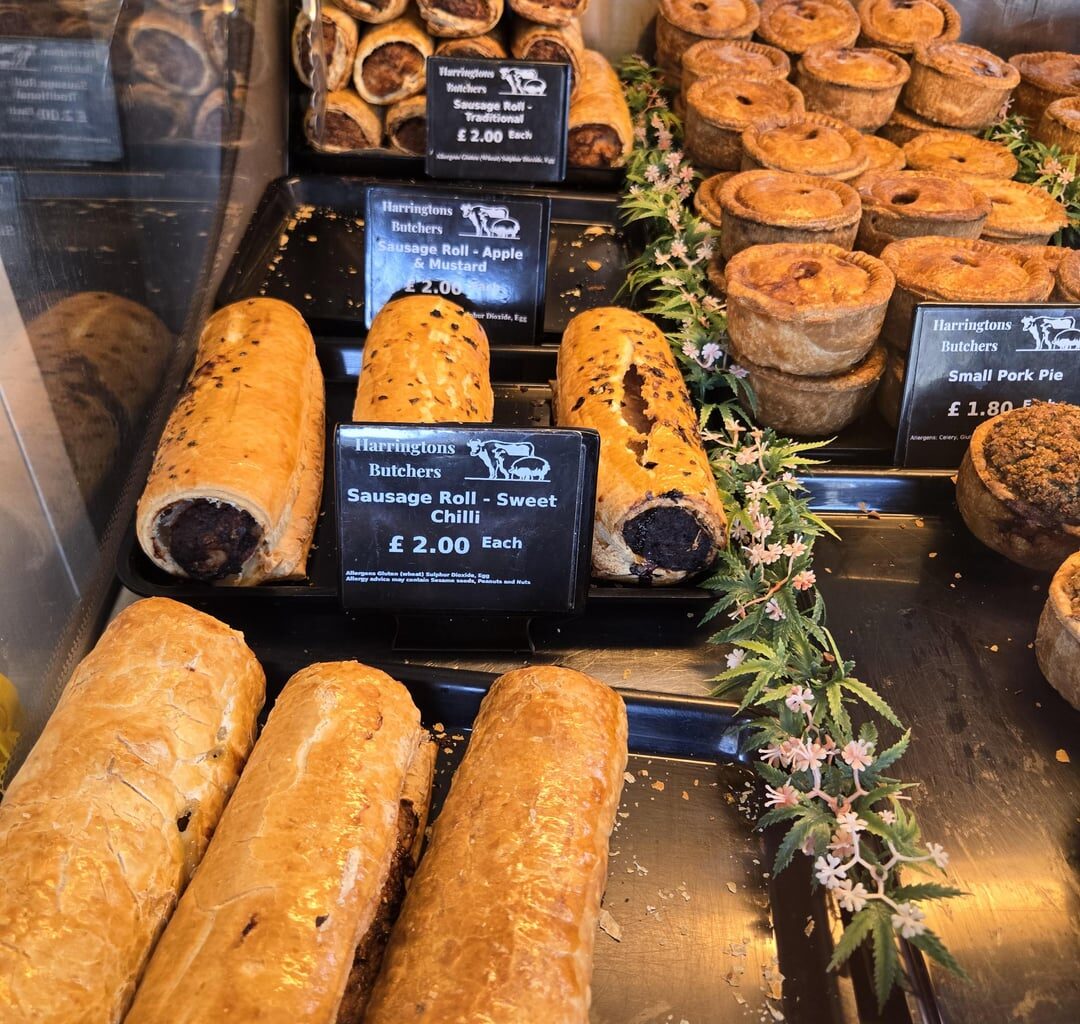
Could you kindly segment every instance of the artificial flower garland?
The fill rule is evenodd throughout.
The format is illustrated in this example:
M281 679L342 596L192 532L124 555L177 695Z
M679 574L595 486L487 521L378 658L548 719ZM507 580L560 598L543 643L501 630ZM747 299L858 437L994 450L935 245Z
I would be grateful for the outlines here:
M621 206L626 222L643 224L647 237L642 254L630 265L626 287L631 298L664 327L699 411L702 434L729 518L731 542L705 586L718 595L706 618L726 623L709 641L729 646L725 670L713 679L718 696L745 686L739 709L754 714L747 741L759 754L756 768L765 780L767 810L758 826L788 825L775 859L774 874L786 869L797 851L813 858L814 877L851 917L835 948L829 967L836 970L866 940L872 944L876 995L882 1006L902 974L898 939L902 937L953 972L964 973L938 937L927 928L921 903L963 895L959 890L933 881L905 884L900 868L945 870L949 857L938 843L924 843L905 791L913 785L885 775L906 751L910 736L885 700L856 677L825 625L825 609L812 564L815 538L832 530L812 511L796 474L817 463L806 455L820 443L796 443L748 424L743 409L754 404L743 370L727 363L725 305L707 290L707 271L718 233L688 208L697 175L679 148L682 124L670 110L658 72L637 56L624 61L619 70L635 124L635 146L627 168L627 189ZM862 716L872 712L901 733L886 747L872 719L855 726L849 710L857 705Z

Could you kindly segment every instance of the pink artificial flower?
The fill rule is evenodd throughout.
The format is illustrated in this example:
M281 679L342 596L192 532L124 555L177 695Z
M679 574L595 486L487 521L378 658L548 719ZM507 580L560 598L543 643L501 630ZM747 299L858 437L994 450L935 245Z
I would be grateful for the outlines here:
M776 599L771 599L765 606L765 614L772 620L777 622L786 618L786 615L780 606Z
M676 239L671 243L670 250L672 257L680 259L684 259L688 253L687 245L680 239Z
M797 713L810 711L815 698L810 688L806 688L796 685L791 688L789 695L785 698L785 702L788 708Z
M786 557L798 557L805 553L807 548L800 535L796 535L790 543L784 545L783 552Z
M775 807L794 807L799 803L800 793L790 783L786 783L778 789L766 785L766 806Z
M896 819L895 813L891 810L886 809L880 812L879 816L886 824L891 825L895 823Z
M851 856L855 851L854 838L851 832L841 829L833 834L831 842L828 845L828 850L840 858Z
M699 356L699 351L696 346L689 342L685 342L682 348L683 354L689 358L696 360Z
M783 752L781 746L772 746L758 749L758 753L761 759L773 767L782 760Z
M739 465L749 465L757 461L760 453L756 445L741 448L735 455L735 462Z
M869 767L873 760L871 753L871 744L861 739L854 739L844 746L841 752L842 759L855 771L862 771Z
M806 569L800 572L795 575L792 580L793 588L799 591L804 591L813 587L816 582L816 576L813 570Z
M943 870L947 868L949 861L949 855L939 843L930 843L927 848L930 857L937 867Z
M729 368L729 372L734 376L738 378L747 378L749 371L740 365L732 364Z
M744 662L748 653L746 649L736 647L726 655L726 664L728 669L736 668Z
M895 930L899 931L902 937L909 939L922 934L927 929L923 923L926 915L912 903L908 902L899 904L891 918L892 924Z
M868 823L859 817L856 812L850 810L837 815L837 822L840 828L854 834L866 829Z

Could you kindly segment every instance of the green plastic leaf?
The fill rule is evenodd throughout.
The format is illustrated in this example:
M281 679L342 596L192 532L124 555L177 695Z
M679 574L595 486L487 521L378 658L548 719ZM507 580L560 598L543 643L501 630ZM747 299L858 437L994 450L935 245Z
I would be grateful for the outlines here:
M888 908L879 904L874 908L873 937L874 983L879 1009L883 1008L900 973L900 967L897 943Z
M852 954L870 934L875 922L875 908L867 907L855 914L837 943L828 965L828 970L836 970L849 959Z
M839 683L833 682L826 687L826 696L829 712L835 724L839 735L833 737L841 747L850 739L851 731L851 720L844 707Z
M967 974L935 933L927 929L920 935L908 940L911 944L961 978L967 978Z
M898 741L875 758L870 768L876 774L887 769L900 759L906 751L909 744L911 733L909 728Z
M918 901L936 899L947 899L970 895L969 893L959 889L935 883L918 883L898 887L889 892L889 896L897 902L906 901Z
M839 685L853 694L895 726L902 729L904 726L886 701L866 684L852 677L846 677L838 681Z

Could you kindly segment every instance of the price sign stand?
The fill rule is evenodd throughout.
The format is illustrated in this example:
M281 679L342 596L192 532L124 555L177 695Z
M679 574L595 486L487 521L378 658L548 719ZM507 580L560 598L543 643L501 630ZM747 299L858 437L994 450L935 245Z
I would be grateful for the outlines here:
M346 608L391 610L398 615L398 647L439 649L530 649L527 626L536 614L570 614L583 608L589 580L599 436L593 431L554 429L533 430L477 426L355 424L338 426L334 446L335 484L339 528L341 601Z
M895 457L898 467L957 469L975 428L989 417L1040 401L1080 402L1080 305L956 305L920 304L916 310L904 384Z

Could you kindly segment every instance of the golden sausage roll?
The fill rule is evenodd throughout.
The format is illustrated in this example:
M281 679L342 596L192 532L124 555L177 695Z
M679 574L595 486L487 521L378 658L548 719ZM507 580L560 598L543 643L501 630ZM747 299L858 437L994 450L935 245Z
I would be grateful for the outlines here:
M314 106L310 106L305 113L304 124L305 134L312 146L324 152L338 153L377 148L381 145L383 133L383 123L378 111L355 93L350 90L339 90L327 94L321 133L317 126Z
M589 0L508 0L510 8L521 17L537 23L552 25L564 25L582 16L588 7Z
M137 602L119 614L74 672L61 699L0 805L0 998L4 1024L120 1024L152 948L203 853L255 739L256 719L264 698L264 673L240 634L207 615L171 600L155 598Z
M485 34L495 27L502 15L504 7L504 0L417 0L420 13L432 35L439 37L470 37Z
M509 55L499 31L493 31L483 35L453 39L445 39L439 42L435 50L436 56L482 59L507 59Z
M333 1024L360 1020L422 838L431 789L435 751L406 688L382 672L354 662L312 664L292 677L278 698L195 879L185 893L148 966L125 1024L208 1024L214 1020L259 1021L265 1024Z
M568 164L574 167L615 168L625 165L633 146L633 128L629 109L616 73L603 55L590 50L584 53L581 76L571 101L568 126Z
M555 405L558 426L597 429L601 439L593 544L593 572L596 577L627 582L670 584L708 568L725 542L726 518L683 379L663 333L647 319L627 309L606 306L579 314L567 325L559 351Z
M206 323L197 350L195 368L167 423L137 510L137 535L146 555L169 574L250 586L268 579L302 578L321 499L324 444L324 388L312 337L300 313L282 301L261 298L241 301L217 311Z
M611 688L579 672L549 666L514 670L500 677L483 700L466 753L455 777L394 930L364 1024L438 1024L491 1021L501 1024L587 1024L594 943L607 869L608 840L615 821L627 760L627 723L624 703Z
M322 8L322 39L324 59L326 67L326 88L332 91L343 89L350 81L353 71L359 39L358 27L352 18L337 8L324 4ZM312 21L302 10L295 20L291 38L291 47L293 66L299 78L305 85L310 86L312 62L310 31Z
M210 89L218 77L211 61L200 28L188 18L150 9L133 19L126 32L126 44L131 56L133 69L145 79L175 93L190 96L200 96Z
M560 26L538 24L519 19L515 20L511 42L511 55L520 60L537 61L569 64L571 71L570 79L572 92L577 86L583 73L582 66L586 50L579 21L574 20Z
M432 55L434 46L422 23L414 11L410 11L407 15L370 29L361 39L357 49L353 74L354 86L361 97L368 102L377 105L389 105L424 91L426 84L426 58Z
M445 298L420 295L402 297L386 304L375 317L366 339L353 419L359 422L441 423L492 421L494 401L489 375L489 346L483 327L472 315Z
M377 24L393 20L403 14L409 5L409 0L333 0L334 3L357 19L366 23Z
M408 155L419 156L425 155L427 138L426 95L422 94L399 102L388 108L386 115L386 132L389 145L392 149Z

